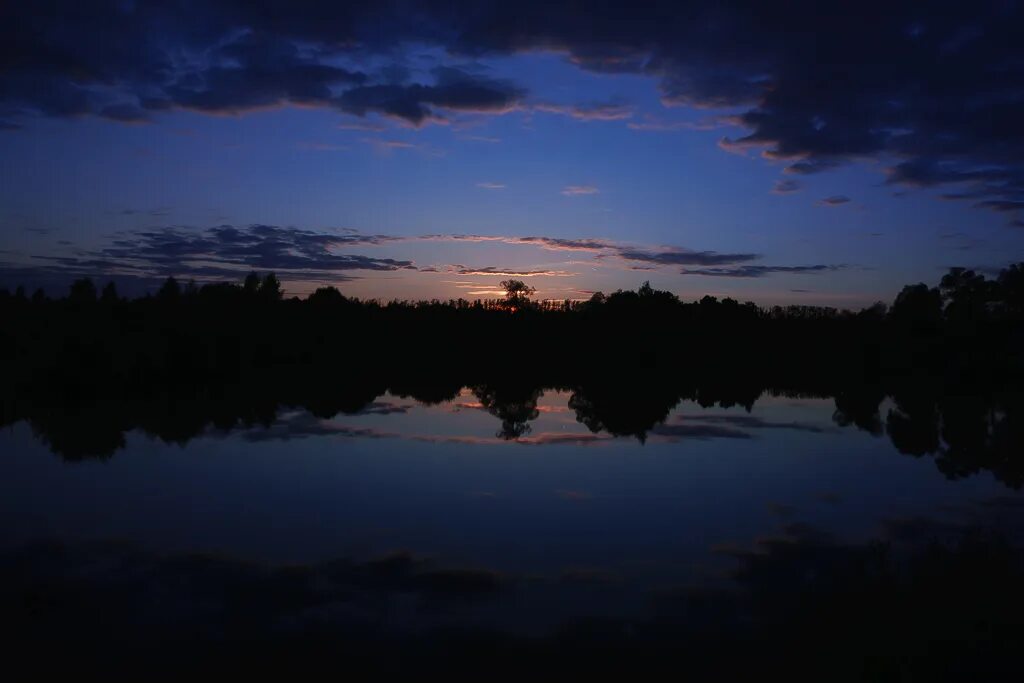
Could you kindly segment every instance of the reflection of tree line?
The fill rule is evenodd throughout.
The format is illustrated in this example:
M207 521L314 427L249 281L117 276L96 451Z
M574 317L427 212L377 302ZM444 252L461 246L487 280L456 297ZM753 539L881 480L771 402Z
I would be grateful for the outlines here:
M347 298L334 288L323 287L305 299L285 299L276 277L251 275L241 284L182 285L169 278L156 295L130 301L120 298L112 284L98 293L91 281L79 280L63 300L0 290L0 394L4 423L26 418L55 451L69 457L108 455L122 446L125 432L137 428L171 442L184 442L208 428L269 423L283 406L301 407L320 417L356 412L386 390L432 403L451 399L464 386L473 387L483 407L501 420L500 437L512 440L527 434L542 387L572 389L571 408L591 431L642 439L683 399L705 406L751 406L763 392L835 398L837 423L891 436L901 452L935 455L944 471L954 476L985 468L1018 486L1012 445L1020 444L1019 401L1013 394L1024 374L1024 266L1005 269L994 281L964 269L952 269L935 289L922 284L905 287L890 308L880 304L856 313L804 306L764 308L709 296L691 304L649 286L556 306L530 303L528 289L511 288L504 304L461 301L380 304ZM878 407L885 396L894 396L896 407L882 416Z
M617 380L606 376L556 387L570 392L568 407L591 432L646 440L681 402L690 401L704 408L742 406L749 411L763 393L780 396L832 398L835 402L834 421L838 426L858 428L876 436L887 435L899 452L916 456L931 455L947 477L956 478L987 470L1012 487L1024 485L1024 394L976 387L969 392L920 382L894 384L838 384L824 391L817 382L806 388L794 384L775 385L717 379ZM265 379L257 385L225 385L196 392L73 395L49 392L22 395L3 403L3 424L24 420L54 452L69 460L110 456L125 445L125 433L135 429L169 443L183 444L208 431L272 425L283 410L299 408L323 419L365 413L385 391L429 405L454 400L464 384L458 380L442 384L425 380L390 382L359 374L333 377ZM495 437L510 440L526 436L539 413L538 402L548 385L507 379L469 384L481 407L501 422Z

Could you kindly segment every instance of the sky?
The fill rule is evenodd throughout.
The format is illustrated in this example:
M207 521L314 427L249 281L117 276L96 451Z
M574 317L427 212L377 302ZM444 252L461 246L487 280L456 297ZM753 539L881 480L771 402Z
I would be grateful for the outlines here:
M239 279L251 270L277 273L291 296L331 283L347 295L381 299L496 298L503 278L526 279L543 299L583 299L647 282L690 300L710 293L764 304L808 304L855 308L890 299L908 282L936 283L949 266L967 266L990 275L1024 257L1024 12L1020 2L547 2L244 2L227 1L95 2L4 3L0 20L0 287L41 287L56 296L77 276L116 282L124 293L151 291L168 275L201 282Z

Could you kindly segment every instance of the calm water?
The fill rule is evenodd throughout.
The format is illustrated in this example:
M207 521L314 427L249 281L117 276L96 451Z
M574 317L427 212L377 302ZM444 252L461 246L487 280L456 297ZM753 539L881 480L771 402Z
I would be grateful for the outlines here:
M132 431L111 458L68 462L54 455L26 423L14 424L0 436L3 495L0 500L5 550L45 539L76 547L107 540L161 557L199 553L271 565L315 565L339 559L361 564L393 556L443 574L518 585L514 600L487 599L455 604L444 615L486 620L507 628L542 631L578 617L601 615L641 617L657 606L651 598L663 591L726 582L738 558L773 538L798 539L813 532L847 544L897 536L911 524L950 529L997 513L1011 521L1021 495L985 471L955 481L945 478L932 458L901 455L885 435L837 424L833 400L761 397L750 410L681 403L642 440L590 430L578 420L567 392L545 390L509 430L466 388L454 400L433 405L385 394L355 413L321 420L304 411L284 411L270 424L224 430L211 428L180 446Z

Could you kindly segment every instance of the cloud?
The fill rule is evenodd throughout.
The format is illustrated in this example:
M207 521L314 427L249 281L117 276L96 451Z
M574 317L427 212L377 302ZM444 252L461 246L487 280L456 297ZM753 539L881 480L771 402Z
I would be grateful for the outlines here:
M349 146L330 143L314 142L301 142L296 146L300 149L310 151L328 152L341 151L346 151L350 149Z
M358 140L365 144L369 144L378 152L384 155L388 155L397 150L418 150L422 152L437 154L443 154L436 150L432 147L407 140L400 140L376 137L363 137Z
M682 439L690 439L703 440L724 438L731 439L749 439L753 437L748 433L736 428L725 426L702 424L675 424L671 425L658 425L649 430L650 435L672 442Z
M676 421L685 422L696 421L707 424L725 425L748 430L788 430L812 433L832 433L837 431L833 426L824 427L812 423L795 421L774 421L751 415L709 414L701 414L678 416Z
M429 120L445 120L444 111L453 111L483 113L502 113L514 110L525 92L508 82L485 78L448 67L439 67L434 70L437 82L432 85L413 84L403 85L386 84L361 86L347 90L337 98L336 105L345 112L359 116L372 112L401 119L418 126Z
M816 160L814 161L802 161L791 164L785 167L784 173L796 175L811 175L819 173L835 168L840 164L831 160Z
M33 265L4 267L5 277L22 276L31 281L101 276L137 279L148 282L171 276L204 280L236 279L250 270L275 271L284 279L346 281L350 271L393 271L415 268L412 261L339 253L340 249L384 244L396 239L385 235L365 235L349 232L337 234L265 225L236 226L222 225L204 229L164 228L118 233L109 244L91 250L78 249L71 255L33 255Z
M537 270L515 269L500 268L489 266L482 268L460 268L455 271L460 275L492 275L510 277L532 277L539 276L562 277L571 277L577 274L559 270Z
M760 259L759 255L751 253L720 253L712 251L692 251L681 249L669 249L661 251L651 252L629 249L620 249L617 254L621 258L628 261L636 261L660 265L691 265L708 266L740 263Z
M838 2L801 3L787 11L760 3L696 0L683 6L659 2L640 12L635 3L613 0L588 13L570 0L481 3L468 12L462 3L402 2L358 3L240 3L229 0L101 3L82 13L73 1L7 3L0 21L0 105L6 130L33 114L63 117L90 115L140 123L174 108L226 115L285 105L327 108L360 116L380 114L417 126L467 112L498 114L541 106L583 120L615 120L628 114L623 104L528 105L524 87L487 76L481 69L444 66L413 75L404 65L410 45L438 48L454 64L545 49L560 52L576 67L597 74L635 74L656 79L664 105L725 109L746 133L728 141L729 146L761 147L768 159L788 162L787 173L815 173L865 159L891 164L889 182L911 187L956 186L971 194L978 209L999 211L1024 200L1024 100L1019 91L1024 72L1024 46L1018 36L1024 13L1021 3L936 1L925 14L912 0L867 0L854 7Z
M846 267L842 265L779 266L753 265L745 265L737 267L709 268L696 270L692 269L684 269L679 272L684 275L695 275L715 277L738 278L758 278L773 274L814 274L838 270Z
M819 201L819 205L831 207L839 206L851 202L850 198L844 195L835 195L824 198Z
M337 128L341 130L349 130L367 132L383 132L388 128L384 125L362 121L356 121L354 122L344 122L337 125Z
M572 196L591 195L599 193L599 189L597 187L588 185L568 185L560 193L566 196Z
M475 185L480 188L487 189L496 190L501 189L505 189L506 185L501 183L487 182L479 182Z
M780 180L775 183L772 192L774 194L789 194L797 192L802 189L802 185L797 180Z
M751 265L762 257L757 253L702 251L678 247L636 247L601 238L573 237L434 234L415 236L365 234L349 229L325 232L265 225L236 226L222 225L208 228L168 227L119 232L105 245L90 249L73 249L64 254L38 254L30 257L29 262L0 264L4 281L66 285L70 278L88 276L135 280L143 291L169 275L201 281L235 280L250 270L274 271L286 282L344 281L354 279L354 271L391 271L414 270L426 273L447 273L465 276L528 277L573 277L580 274L566 269L526 267L472 266L458 264L417 266L412 260L347 253L351 249L425 241L495 243L534 247L551 252L592 254L593 260L564 261L564 266L619 262L623 268L644 271L683 265L683 275L754 278L774 273L811 273L844 268L840 265L790 266ZM474 295L496 295L493 287L477 282L466 282L454 286L473 290ZM136 209L125 209L124 215L140 214ZM158 215L165 209L157 209L141 214Z
M529 110L566 116L583 121L617 121L631 118L634 114L635 107L621 102L609 102L607 103L595 103L570 105L546 103L541 103L530 105Z
M417 239L433 241L482 242L499 242L508 244L529 245L535 245L550 251L580 251L597 252L608 250L617 249L618 245L614 242L600 238L561 238L541 236L502 236L430 234L421 236Z
M999 212L1020 212L1024 211L1024 199L1020 200L986 200L974 203L975 208L984 208L993 210Z
M707 131L734 125L733 117L721 116L706 117L697 121L673 120L661 120L646 114L642 121L632 121L627 124L628 129L640 131L673 131L684 130Z

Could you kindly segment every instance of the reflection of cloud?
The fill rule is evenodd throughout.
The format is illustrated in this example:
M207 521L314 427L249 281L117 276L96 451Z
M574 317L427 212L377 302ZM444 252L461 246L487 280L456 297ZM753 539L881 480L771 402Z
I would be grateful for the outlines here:
M705 414L677 415L673 423L654 426L649 434L671 442L682 439L696 439L701 440L721 438L732 439L753 439L752 431L761 430L789 430L813 433L832 433L834 429L796 421L777 422L750 415Z
M268 427L244 430L240 435L243 440L255 443L273 441L283 441L313 437L341 437L371 439L396 438L399 434L386 432L370 428L339 425L329 420L322 420L304 412L280 419Z
M735 428L702 424L676 424L670 425L662 424L652 428L647 434L670 442L674 442L681 439L693 439L702 440L722 438L735 439L748 439L752 438L750 434Z
M711 415L697 414L692 416L681 416L676 419L683 420L694 419L701 422L715 424L726 424L742 428L755 430L766 429L778 429L818 433L838 433L839 430L832 427L824 427L810 423L795 421L771 421L752 415L709 414Z
M579 433L575 434L562 432L547 432L525 436L521 436L515 439L501 439L493 437L462 435L447 436L443 435L414 435L407 437L413 440L431 443L448 443L472 445L495 445L513 444L524 446L568 445L583 446L589 446L600 445L611 441L615 438L609 435Z
M833 207L838 206L851 202L850 198L844 195L837 195L824 198L819 202L819 205Z
M375 401L355 412L350 412L345 414L352 415L377 415L406 414L412 406L383 401Z
M328 630L360 628L376 613L382 599L409 599L417 617L425 618L441 603L453 606L469 601L493 600L516 581L493 569L443 565L408 552L398 552L365 561L342 557L320 563L280 566L213 555L183 554L162 556L127 543L106 542L70 545L38 543L0 554L0 576L8 587L15 580L26 586L46 586L48 615L26 604L22 616L42 617L66 628L84 615L103 614L104 628L119 629L105 636L132 643L141 636L159 643L169 633L218 634L217 645L236 638L246 642L256 634L268 643L309 628L328 626Z
M791 505L771 501L766 504L766 507L769 513L781 517L790 517L796 512L796 508Z
M623 580L621 575L612 570L593 567L569 567L562 571L560 578L563 582L571 583L590 584L608 584L621 582Z
M588 500L592 498L591 494L583 491L559 489L554 492L556 496L566 501L577 502Z

